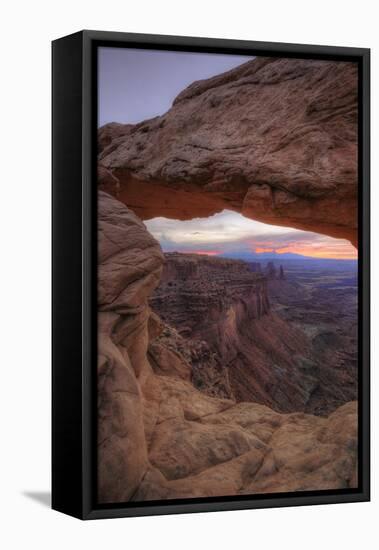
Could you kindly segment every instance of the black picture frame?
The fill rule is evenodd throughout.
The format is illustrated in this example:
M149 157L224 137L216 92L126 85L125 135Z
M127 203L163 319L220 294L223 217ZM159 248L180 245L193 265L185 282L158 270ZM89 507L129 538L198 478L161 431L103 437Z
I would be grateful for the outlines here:
M53 216L52 367L52 508L81 519L89 519L289 506L368 501L370 497L370 260L370 205L369 201L370 159L370 49L200 38L134 34L85 30L52 42L52 74L53 118L52 127L53 187L52 206ZM96 505L96 455L94 445L96 438L96 322L96 135L97 99L96 48L104 45L184 51L210 52L356 61L359 67L359 346L359 487L355 489L270 494L241 497L209 498L110 505Z

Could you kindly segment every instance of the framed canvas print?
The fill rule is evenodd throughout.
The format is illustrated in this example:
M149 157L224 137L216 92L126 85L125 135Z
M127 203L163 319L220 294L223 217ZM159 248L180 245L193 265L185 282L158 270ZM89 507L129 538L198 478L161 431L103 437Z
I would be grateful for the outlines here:
M83 519L361 501L369 501L369 50L363 49L85 31L53 41L53 508Z

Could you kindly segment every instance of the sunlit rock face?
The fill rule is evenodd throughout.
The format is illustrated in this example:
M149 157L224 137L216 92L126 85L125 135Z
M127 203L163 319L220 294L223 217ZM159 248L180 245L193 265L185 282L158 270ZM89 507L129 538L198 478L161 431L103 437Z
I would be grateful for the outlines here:
M165 115L134 125L109 124L99 130L99 181L101 188L131 207L143 220L158 216L179 219L208 216L226 209L240 211L244 216L268 223L308 230L350 240L355 246L357 241L357 195L358 189L357 166L357 67L355 63L311 60L263 58L253 60L228 72L204 81L195 82L181 93Z

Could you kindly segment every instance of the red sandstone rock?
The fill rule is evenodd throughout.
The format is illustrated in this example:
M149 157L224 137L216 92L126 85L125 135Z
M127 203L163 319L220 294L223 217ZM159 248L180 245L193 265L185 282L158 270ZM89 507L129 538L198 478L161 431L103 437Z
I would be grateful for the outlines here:
M356 244L357 232L357 98L358 92L356 64L348 62L271 58L260 57L230 71L210 79L193 83L176 98L172 107L165 115L133 125L108 124L99 131L100 152L99 160L102 171L107 170L108 178L101 177L101 187L132 208L143 219L159 216L184 219L209 215L226 208L238 211L244 215L267 223L289 226L349 239Z
M247 262L199 255L170 253L165 255L165 261L160 284L150 298L151 307L168 325L175 328L185 340L187 347L192 353L187 359L193 368L192 380L197 387L211 395L236 399L240 401L253 401L268 405L281 412L288 412L304 409L311 394L318 382L313 373L318 366L309 355L311 344L304 333L284 321L270 310L266 276L259 272L253 272ZM305 362L315 368L305 373L303 367ZM196 355L192 352L196 349L200 352Z
M112 502L212 496L355 487L357 459L357 412L355 403L349 403L339 408L326 419L302 413L280 414L266 406L250 402L236 404L234 400L214 398L197 390L187 378L189 363L186 357L178 351L162 355L154 354L155 367L150 364L151 347L158 338L161 348L177 340L172 334L163 337L164 325L152 314L147 299L158 283L163 260L159 245L136 216L122 204L104 193L99 193L99 351L98 374L98 460L99 502Z

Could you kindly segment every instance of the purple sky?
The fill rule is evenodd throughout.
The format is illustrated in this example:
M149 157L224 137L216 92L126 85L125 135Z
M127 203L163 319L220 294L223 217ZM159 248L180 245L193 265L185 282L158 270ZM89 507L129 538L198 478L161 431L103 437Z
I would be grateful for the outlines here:
M247 61L253 57L244 56L198 53L176 52L152 50L101 47L99 51L98 77L99 81L99 127L109 122L134 123L165 113L171 106L172 102L181 91L194 81L208 78L229 70Z
M147 228L160 243L164 251L194 252L215 255L234 252L245 253L292 253L319 258L350 259L356 259L356 250L348 241L341 239L335 239L327 236L286 227L270 225L246 218L240 214L232 211L225 210L222 212L206 218L183 221L156 218L144 222Z

